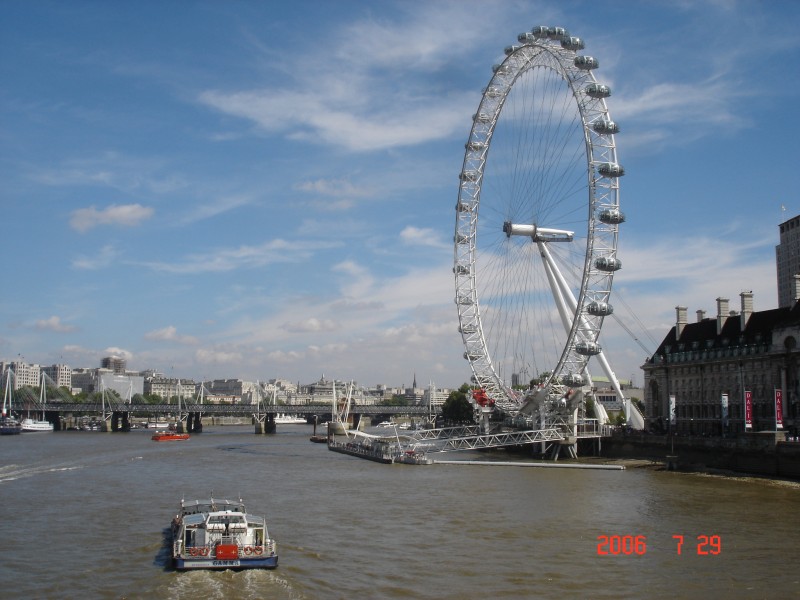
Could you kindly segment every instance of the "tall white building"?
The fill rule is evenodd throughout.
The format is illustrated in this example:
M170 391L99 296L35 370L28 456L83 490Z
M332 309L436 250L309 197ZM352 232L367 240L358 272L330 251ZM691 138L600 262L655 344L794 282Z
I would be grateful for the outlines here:
M47 367L43 367L42 371L54 382L57 387L64 387L68 389L72 389L72 370L68 365L58 364L54 364Z
M24 386L36 387L40 385L41 366L37 364L30 364L20 361L4 362L2 363L2 370L3 386L5 382L7 370L10 368L13 373L12 380L12 389L16 390Z

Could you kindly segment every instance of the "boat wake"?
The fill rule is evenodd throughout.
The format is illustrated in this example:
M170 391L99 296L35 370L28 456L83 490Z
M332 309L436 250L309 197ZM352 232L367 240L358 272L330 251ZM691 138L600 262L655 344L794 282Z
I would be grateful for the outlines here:
M226 571L214 572L197 570L181 573L179 577L173 580L168 590L158 590L157 593L172 598L203 598L224 600L230 598L264 598L294 600L304 600L310 597L295 587L291 580L275 571Z
M30 466L14 465L7 465L0 467L0 483L7 482L43 474L60 472L78 470L85 468L85 465L69 464L59 464L55 465L34 465Z

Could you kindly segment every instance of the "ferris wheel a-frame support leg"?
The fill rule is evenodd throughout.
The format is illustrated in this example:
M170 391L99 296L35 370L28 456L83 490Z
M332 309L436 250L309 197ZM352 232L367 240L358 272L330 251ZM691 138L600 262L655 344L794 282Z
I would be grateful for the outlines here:
M567 315L576 313L577 307L577 301L563 276L554 261L544 242L538 241L537 243L545 268L552 292L566 331L568 332L572 325L571 318ZM627 423L631 423L630 400L622 391L619 382L611 368L602 350L596 356L603 370L617 394L621 398Z

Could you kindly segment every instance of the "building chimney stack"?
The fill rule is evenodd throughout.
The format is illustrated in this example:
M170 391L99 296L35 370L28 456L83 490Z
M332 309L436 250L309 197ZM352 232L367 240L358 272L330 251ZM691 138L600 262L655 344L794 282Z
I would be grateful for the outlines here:
M697 321L698 323L702 321L705 317L706 311L701 309L696 310Z
M676 339L679 339L685 326L687 323L687 307L681 306L676 306Z
M717 336L721 333L723 327L729 315L729 299L720 297L716 298L717 304Z
M741 301L741 330L744 331L748 320L753 311L753 292L752 291L744 291L740 293Z

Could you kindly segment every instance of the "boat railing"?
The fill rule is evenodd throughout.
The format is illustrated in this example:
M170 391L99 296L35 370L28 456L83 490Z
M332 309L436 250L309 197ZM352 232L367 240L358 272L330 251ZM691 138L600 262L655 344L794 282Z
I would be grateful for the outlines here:
M237 545L239 557L268 556L273 556L276 552L276 544L274 540L268 540L261 544L239 544L234 536L226 536L222 538L206 544L197 544L193 546L186 546L185 550L186 554L193 556L204 557L215 555L215 549L217 545ZM183 544L181 540L176 541L174 550L176 555L182 554Z

